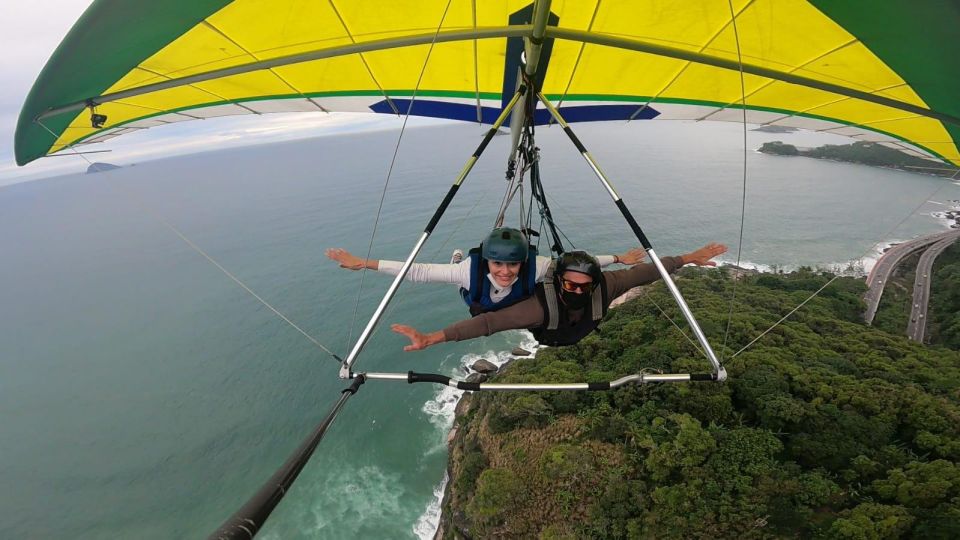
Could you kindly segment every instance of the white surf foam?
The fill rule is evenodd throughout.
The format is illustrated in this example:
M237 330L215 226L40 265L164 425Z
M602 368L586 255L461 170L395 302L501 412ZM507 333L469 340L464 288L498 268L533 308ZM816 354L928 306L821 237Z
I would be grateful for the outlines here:
M423 405L422 411L427 414L430 422L437 427L438 444L428 451L432 452L446 450L447 439L455 418L455 409L464 391L443 385L437 392L434 397ZM448 481L446 471L442 481L434 489L434 497L413 527L413 532L422 540L429 540L433 538L439 525L442 501ZM461 356L459 368L451 375L461 379L472 373L471 366L480 359L486 360L500 367L513 357L510 351L496 351L491 350L478 354L471 353ZM518 342L511 347L520 347L531 352L531 356L535 356L538 346L531 333L526 331L513 332L509 342Z
M739 264L734 261L718 258L717 260L718 266L736 266L740 268L759 271L760 272L773 272L779 270L783 270L784 266L777 266L741 260Z
M953 228L960 220L957 219L958 212L960 212L960 201L956 200L949 200L944 203L937 202L937 203L947 207L947 209L933 212L930 215L941 224L944 228L949 229ZM937 201L928 201L932 203Z
M845 276L866 277L878 260L886 250L895 245L907 241L904 239L894 238L877 243L862 257L839 261L821 263L801 264L775 264L759 263L751 261L741 261L738 266L745 269L754 270L765 273L788 273L796 271L802 266L810 267L818 271L825 271ZM721 259L717 260L719 266L737 266L735 261Z
M425 511L419 518L413 527L413 532L420 540L431 540L435 535L438 528L441 515L441 505L449 478L445 470L442 482L433 489L433 499Z
M258 537L267 540L279 540L292 537L317 538L359 538L367 520L377 519L384 515L399 516L404 512L404 489L400 474L387 472L376 466L364 466L356 469L345 467L334 467L322 470L314 483L298 484L301 494L301 501L308 501L308 504L286 504L290 522L297 525L274 525L273 530L264 531ZM328 488L337 485L337 490Z

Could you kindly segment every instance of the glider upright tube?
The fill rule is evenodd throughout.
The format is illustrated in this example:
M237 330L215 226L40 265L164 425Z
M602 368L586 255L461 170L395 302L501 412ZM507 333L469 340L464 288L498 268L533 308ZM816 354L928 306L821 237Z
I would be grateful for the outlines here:
M545 31L549 17L551 0L539 0L534 4L533 22L531 34L524 37L524 53L521 65L518 69L517 86L522 85L524 80L534 79L539 64ZM511 139L510 156L512 157L518 146L520 135L524 125L524 119L527 115L527 100L519 102L513 111L511 122ZM497 226L502 224L502 214L498 219Z
M720 363L679 290L653 249L651 244L617 192L578 138L550 101L544 96L542 92L538 92L538 98L546 107L581 153L612 198L646 251L662 278L704 350L717 375L717 380L721 381L726 379L726 371Z
M352 378L352 366L383 314L387 306L392 299L420 251L449 204L478 159L501 126L509 116L510 112L517 102L526 92L526 86L521 86L511 100L505 107L478 147L468 160L431 219L420 238L406 259L398 274L393 281L349 354L342 364L339 375L343 379Z

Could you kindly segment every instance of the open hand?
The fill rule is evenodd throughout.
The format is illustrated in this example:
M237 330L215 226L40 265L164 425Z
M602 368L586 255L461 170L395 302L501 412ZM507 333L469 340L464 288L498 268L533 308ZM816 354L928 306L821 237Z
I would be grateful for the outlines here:
M631 250L630 250L623 254L617 256L619 263L632 266L639 263L645 259L647 255L645 250L642 248L636 248Z
M403 335L410 339L411 344L404 347L404 351L410 351L423 350L431 344L428 339L428 336L407 325L393 324L390 329L395 332Z
M352 270L362 270L365 266L365 261L353 255L347 251L341 248L328 248L325 252L327 257L339 263L340 267Z
M690 253L683 256L683 260L685 264L694 264L700 266L716 266L716 262L709 260L727 251L727 246L717 243L710 243Z

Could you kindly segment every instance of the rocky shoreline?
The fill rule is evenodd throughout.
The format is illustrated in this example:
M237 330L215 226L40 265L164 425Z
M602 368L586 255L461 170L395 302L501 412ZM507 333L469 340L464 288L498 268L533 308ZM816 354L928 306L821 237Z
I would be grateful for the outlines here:
M434 540L443 539L447 528L452 527L455 532L465 538L470 538L469 532L464 524L464 520L457 520L455 516L450 516L448 511L450 499L453 489L449 482L458 477L458 471L454 470L454 465L461 461L455 458L455 454L463 444L460 422L466 418L471 409L473 393L465 391L458 402L454 411L454 422L447 438L448 452L449 457L446 474L448 483L440 503L441 513L437 530L434 535ZM532 356L531 352L521 348L515 348L512 352L512 358L499 367L495 364L483 359L476 361L468 368L471 372L465 380L469 382L483 383L500 370L504 368L517 358Z
M960 200L951 200L947 201L952 205L952 209L942 212L936 212L932 215L936 218L945 220L951 229L960 229Z

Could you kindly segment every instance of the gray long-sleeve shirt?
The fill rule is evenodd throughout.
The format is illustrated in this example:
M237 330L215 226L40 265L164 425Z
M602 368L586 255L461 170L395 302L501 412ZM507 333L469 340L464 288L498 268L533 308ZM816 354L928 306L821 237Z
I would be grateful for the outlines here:
M457 322L443 329L446 341L461 341L512 329L532 329L544 325L544 310L535 295L506 308L481 314L475 317ZM607 285L608 303L634 287L651 283L660 278L659 272L652 263L634 265L630 269L603 272ZM672 273L682 266L681 257L665 257L660 260L668 272Z

